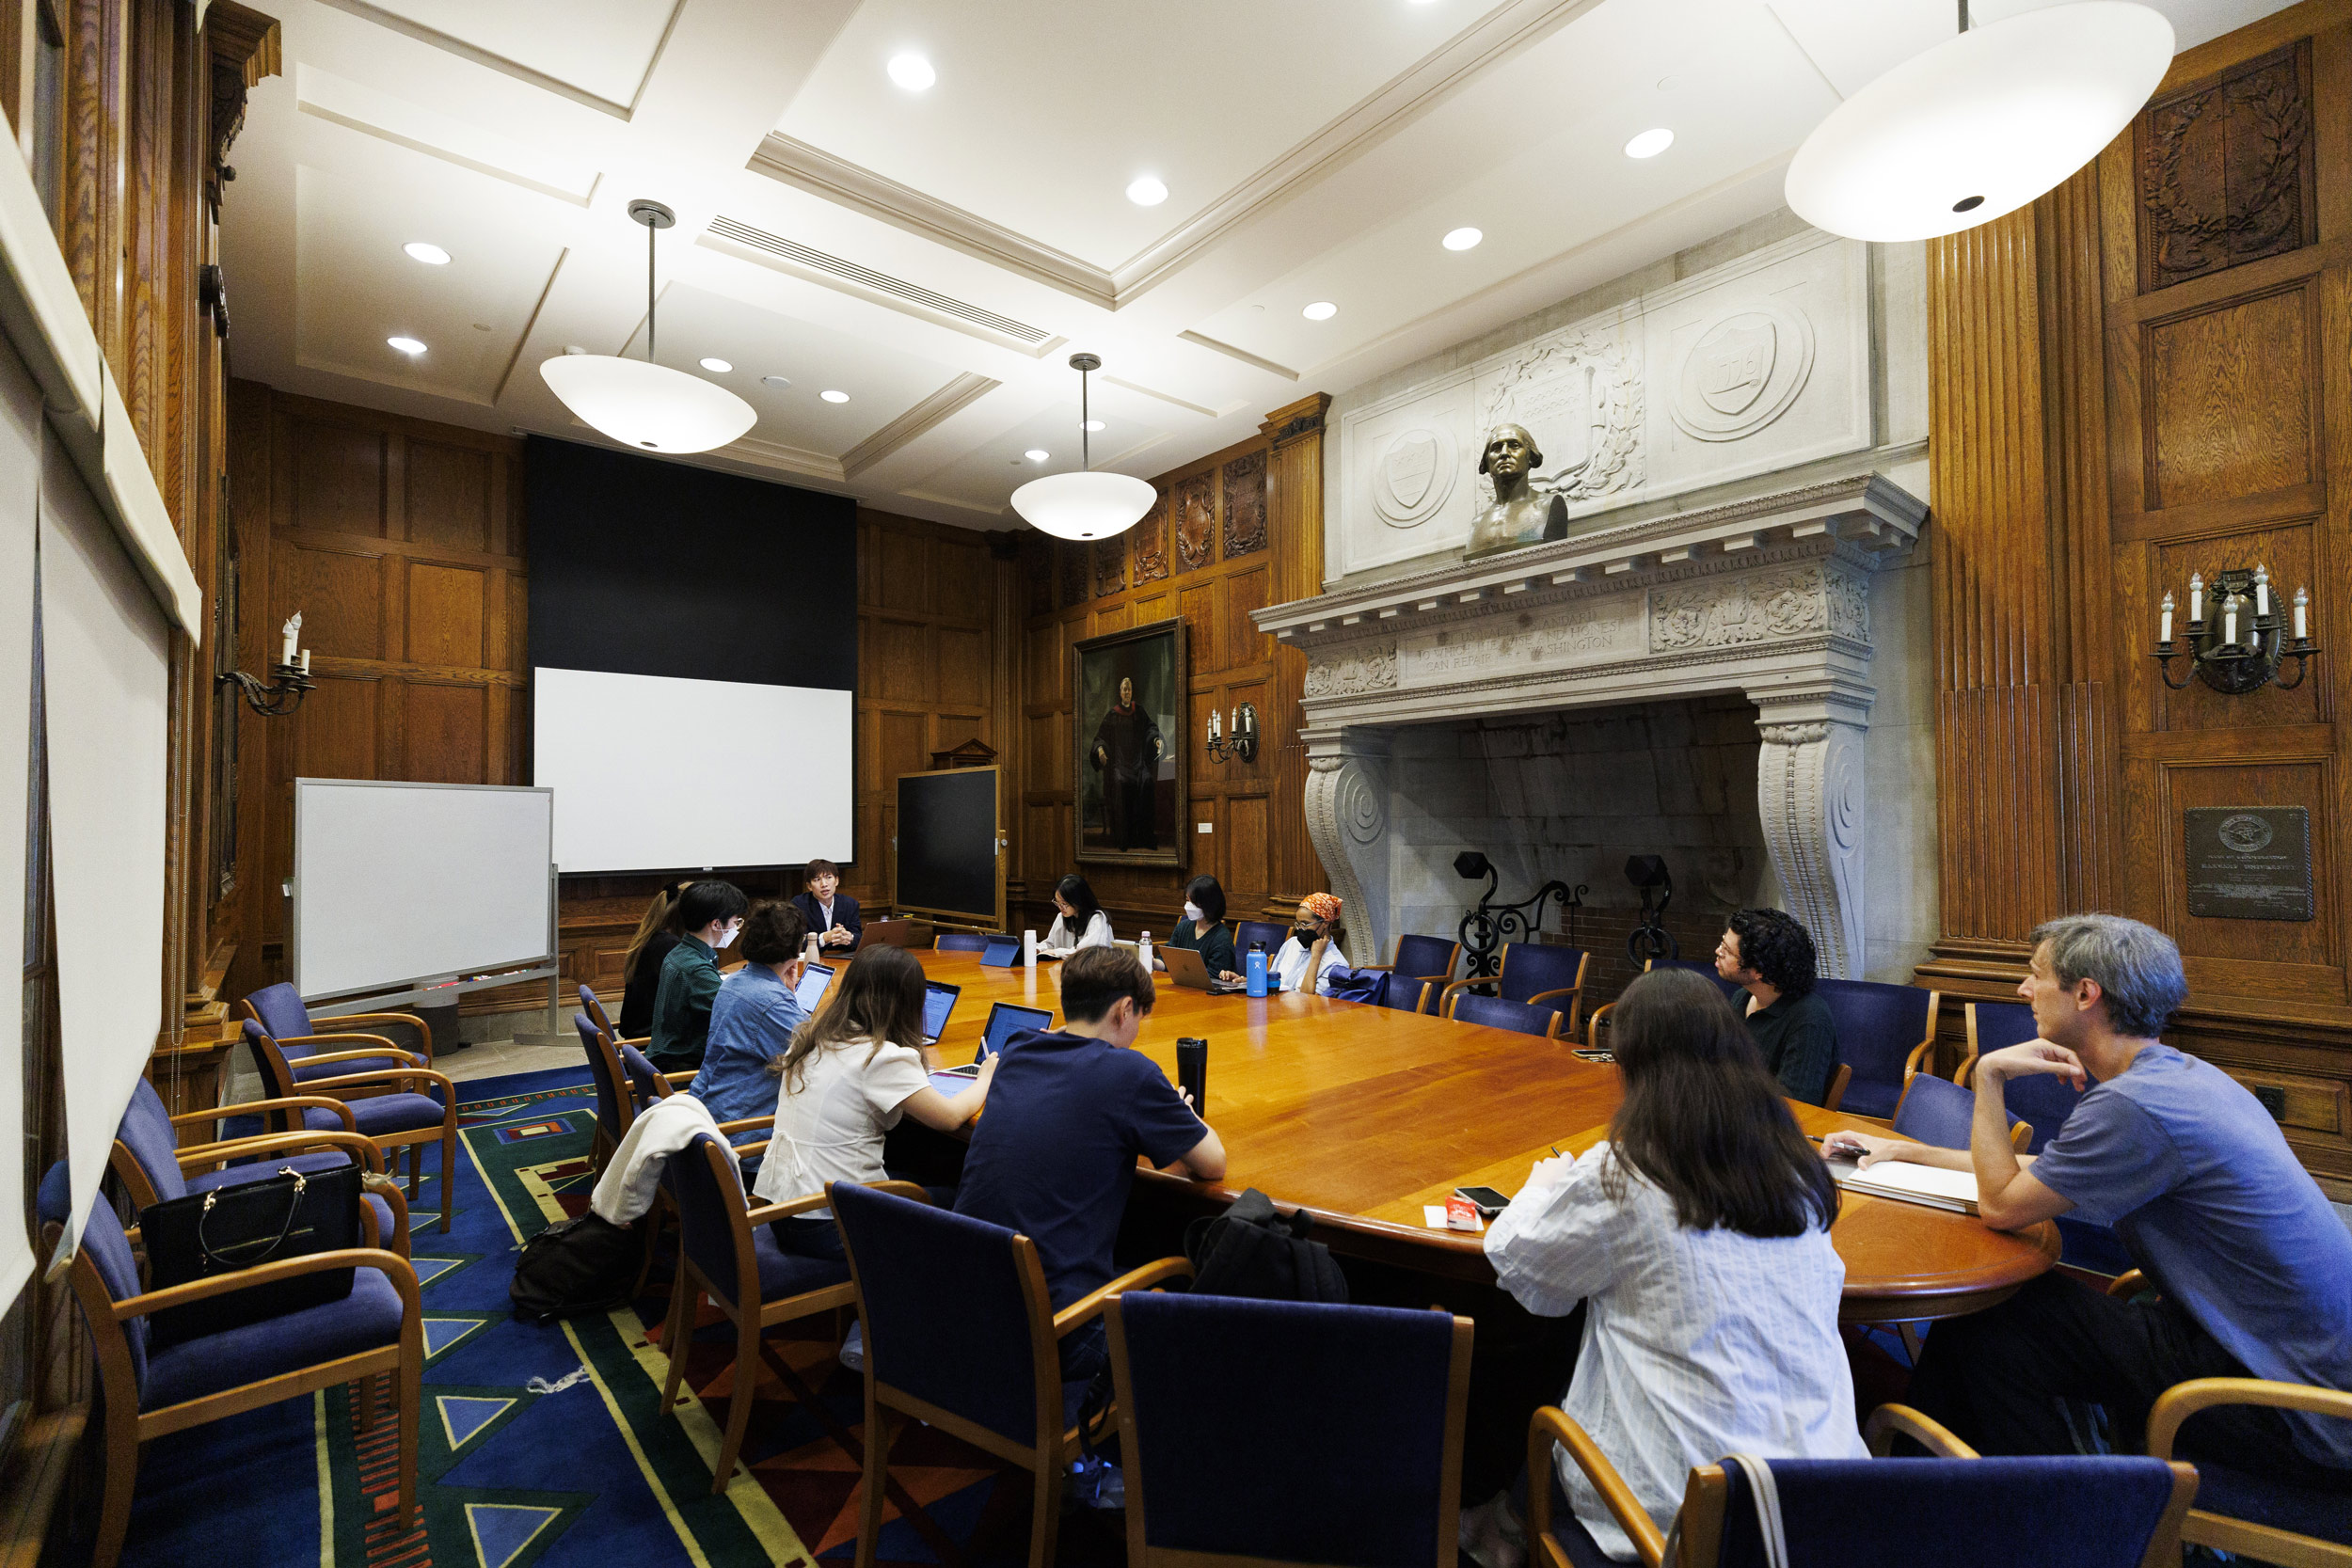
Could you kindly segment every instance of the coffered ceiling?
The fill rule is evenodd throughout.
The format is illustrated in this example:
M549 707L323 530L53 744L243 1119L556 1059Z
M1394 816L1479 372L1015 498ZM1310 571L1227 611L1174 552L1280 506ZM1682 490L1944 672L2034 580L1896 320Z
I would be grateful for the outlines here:
M548 392L537 366L562 352L645 353L645 236L624 208L649 196L679 213L659 242L658 356L745 395L759 421L704 464L855 495L885 508L977 527L1015 527L1010 490L1079 459L1077 386L1069 353L1095 352L1093 461L1146 477L1243 438L1268 410L1315 390L1338 391L1775 209L1788 156L1841 95L1951 32L1953 0L280 0L287 72L254 92L223 217L237 372L290 390L477 427L597 440ZM2186 48L2279 8L2272 0L2158 0ZM893 83L891 61L923 59L937 78L921 92ZM1675 133L1663 154L1635 161L1625 143L1653 127ZM1976 0L1979 23L2037 7L2041 0ZM1140 206L1126 192L1142 177L1165 185L1165 200ZM402 248L421 240L452 257L427 266ZM1458 251L1439 240L1466 226L1484 239Z

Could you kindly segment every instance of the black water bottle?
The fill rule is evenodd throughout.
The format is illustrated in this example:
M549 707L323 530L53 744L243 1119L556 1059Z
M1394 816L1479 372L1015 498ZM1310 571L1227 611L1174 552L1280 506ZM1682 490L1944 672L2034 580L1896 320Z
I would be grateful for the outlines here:
M1207 1041L1200 1037L1180 1037L1176 1043L1176 1053L1179 1088L1190 1097L1194 1113L1205 1120L1205 1079L1207 1061Z

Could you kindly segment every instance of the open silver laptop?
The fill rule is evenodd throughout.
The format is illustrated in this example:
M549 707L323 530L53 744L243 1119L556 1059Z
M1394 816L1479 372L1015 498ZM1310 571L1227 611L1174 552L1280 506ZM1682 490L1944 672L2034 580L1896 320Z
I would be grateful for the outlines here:
M1208 991L1212 994L1232 994L1246 990L1247 981L1225 982L1211 975L1200 952L1191 949L1162 945L1154 950L1155 956L1166 964L1168 974L1176 984Z

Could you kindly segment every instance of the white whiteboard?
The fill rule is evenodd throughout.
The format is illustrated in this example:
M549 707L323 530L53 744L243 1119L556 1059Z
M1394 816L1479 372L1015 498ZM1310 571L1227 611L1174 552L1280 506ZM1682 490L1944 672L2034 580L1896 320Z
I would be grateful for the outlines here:
M307 1001L490 969L552 956L554 938L551 879L553 792L547 788L434 784L300 778L295 781L295 835L293 920L294 984Z

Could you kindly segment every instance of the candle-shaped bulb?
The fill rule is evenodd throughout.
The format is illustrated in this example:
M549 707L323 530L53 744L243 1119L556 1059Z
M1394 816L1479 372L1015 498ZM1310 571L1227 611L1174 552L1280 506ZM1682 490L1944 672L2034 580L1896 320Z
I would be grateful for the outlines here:
M2201 574L2193 572L2189 580L2189 618L2192 625L2203 621L2203 610L2202 606L2204 588L2203 580Z
M2233 645L2237 641L2237 626L2239 598L2233 594L2225 599L2223 607L2224 620L2223 645Z
M2266 617L2270 612L2268 575L2265 563L2258 562L2254 575L2255 612L2258 617Z
M2160 643L2169 643L2172 640L2172 625L2175 610L2175 603L2172 594L2168 590L2164 595L2160 608Z
M312 650L306 648L301 650L299 667L301 673L306 677L310 672L310 657Z
M2293 596L2294 635L2298 641L2305 641L2307 637L2307 613L2309 595L2306 587L2298 586Z

